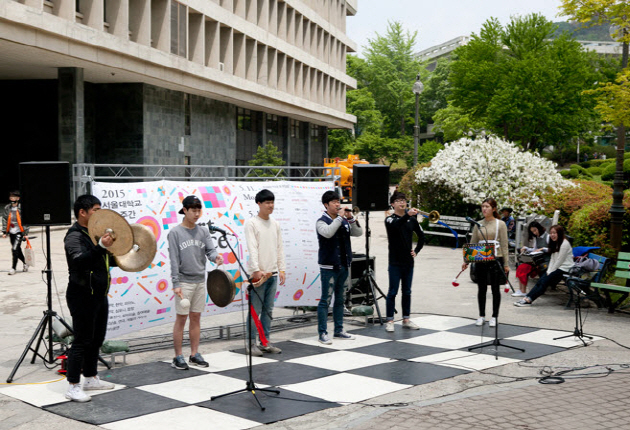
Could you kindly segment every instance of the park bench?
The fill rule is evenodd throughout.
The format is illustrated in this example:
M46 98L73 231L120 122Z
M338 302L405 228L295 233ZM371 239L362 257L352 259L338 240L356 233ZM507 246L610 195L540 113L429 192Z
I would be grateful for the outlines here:
M610 264L610 259L592 253L588 253L587 258L593 259L599 262L598 270L594 272L590 272L590 276L586 279L577 276L567 275L565 278L565 284L566 284L569 296L567 303L565 305L565 309L569 309L576 300L590 300L594 302L598 308L602 308L604 304L598 289L592 287L600 282L608 269ZM578 296L577 292L578 290L582 291Z
M630 293L630 253L626 252L620 252L618 255L615 276L619 278L625 279L625 286L620 286L616 285L599 283L597 282L591 283L591 287L599 292L601 291L605 296L609 314L610 313L614 313L615 309L619 311L618 307L623 303ZM621 293L621 295L613 302L611 295L611 292Z
M424 227L425 241L428 243L432 236L453 237L454 236L451 230L456 231L458 235L458 239L455 245L457 247L464 243L468 242L469 239L472 232L473 225L464 217L441 215L439 220L450 227L450 229L445 226L438 223L429 223L428 226Z

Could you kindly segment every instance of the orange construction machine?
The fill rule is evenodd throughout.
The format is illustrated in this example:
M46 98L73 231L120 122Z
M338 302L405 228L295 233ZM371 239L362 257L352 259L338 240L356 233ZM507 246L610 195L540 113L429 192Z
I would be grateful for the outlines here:
M332 159L328 158L324 159L324 167L340 167L340 178L335 182L335 186L340 187L342 194L342 203L352 203L352 192L353 178L352 169L355 164L369 164L368 161L359 158L359 155L355 154L349 154L346 159L340 159L339 157ZM331 170L326 170L324 174L328 175L332 174Z

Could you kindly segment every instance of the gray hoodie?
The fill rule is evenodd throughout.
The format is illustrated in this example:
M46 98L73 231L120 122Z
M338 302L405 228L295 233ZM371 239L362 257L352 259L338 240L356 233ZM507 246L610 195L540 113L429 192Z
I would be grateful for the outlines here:
M179 288L180 282L189 283L200 283L205 281L206 269L206 258L213 263L219 254L218 254L208 230L197 225L192 229L188 229L180 224L173 228L168 235L169 252L171 265L172 289Z

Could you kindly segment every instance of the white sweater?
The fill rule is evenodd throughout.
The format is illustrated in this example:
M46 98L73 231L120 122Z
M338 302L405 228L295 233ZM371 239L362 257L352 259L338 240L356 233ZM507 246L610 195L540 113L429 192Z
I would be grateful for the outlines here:
M271 272L286 271L285 259L281 234L281 230L278 222L271 218L265 220L257 216L246 221L245 226L245 231L247 247L249 254L248 267L250 274L257 271Z
M561 245L559 250L551 254L551 256L547 272L549 274L558 269L563 271L568 272L570 268L574 265L574 259L573 255L572 248L569 242L565 239Z

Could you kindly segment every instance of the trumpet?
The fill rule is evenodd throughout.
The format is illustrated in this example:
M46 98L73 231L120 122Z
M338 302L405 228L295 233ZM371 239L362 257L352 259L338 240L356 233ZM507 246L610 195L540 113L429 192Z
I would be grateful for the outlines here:
M416 209L418 212L420 214L427 217L428 218L430 223L436 223L440 220L440 215L438 211L434 210L428 213L420 210Z

